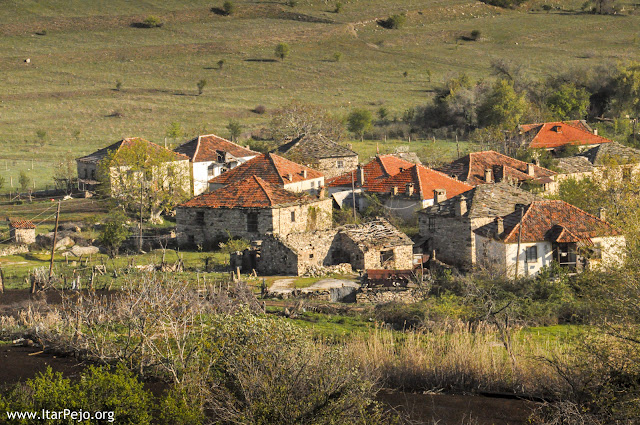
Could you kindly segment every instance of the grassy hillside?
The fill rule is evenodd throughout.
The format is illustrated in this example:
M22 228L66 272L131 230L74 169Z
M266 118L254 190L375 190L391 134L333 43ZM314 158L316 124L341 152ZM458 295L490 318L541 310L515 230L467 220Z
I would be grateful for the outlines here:
M505 57L526 65L533 75L544 76L564 69L596 66L640 58L640 15L600 16L579 13L580 1L547 1L554 5L562 3L566 10L540 11L541 2L532 2L518 10L502 10L473 0L345 0L341 13L334 13L334 1L301 0L294 9L278 2L235 1L236 11L232 16L217 16L210 7L220 7L223 1L185 0L154 1L12 0L0 4L0 175L16 180L20 170L28 170L39 188L49 184L53 166L64 155L80 156L125 136L141 136L161 144L170 122L181 122L186 137L209 131L228 136L225 126L231 118L240 121L247 133L268 124L270 112L293 99L325 106L335 112L345 114L353 107L387 108L393 116L430 99L432 89L454 74L464 71L475 78L489 78L491 60ZM407 13L407 25L397 30L382 29L375 20L397 13ZM274 58L274 46L279 42L288 42L292 53L282 62ZM152 14L165 22L161 28L145 29L134 26ZM459 40L475 29L482 34L478 42ZM201 79L208 80L203 95L197 96L196 83ZM261 116L250 111L257 105L265 105L267 112ZM363 146L363 154L370 155L371 147ZM217 67L218 60L225 60L222 70ZM341 54L340 62L333 59L335 52ZM116 90L116 81L122 81L121 90ZM36 135L39 130L47 133L43 138Z

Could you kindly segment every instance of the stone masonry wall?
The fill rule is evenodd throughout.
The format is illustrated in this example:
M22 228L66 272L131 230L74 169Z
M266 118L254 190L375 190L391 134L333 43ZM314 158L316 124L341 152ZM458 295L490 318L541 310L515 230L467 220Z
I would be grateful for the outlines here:
M358 162L358 156L350 156L352 157L331 158L327 158L319 159L317 163L314 168L321 172L325 175L325 179L333 178L353 170L357 168ZM343 168L338 168L337 161L342 161Z
M10 229L10 236L15 243L20 244L28 244L35 243L36 240L35 229Z
M300 274L298 254L283 242L281 238L273 235L269 235L262 239L261 253L257 263L257 271L263 275L287 275L296 276Z
M296 232L304 232L318 230L326 230L332 228L332 201L329 197L309 204L297 205L275 209L272 211L273 221L272 226L273 232L281 235L285 235ZM295 212L295 221L292 221L292 212Z
M430 216L424 214L420 214L419 221L419 232L421 236L430 238L429 245L429 251L435 250L437 259L451 265L463 268L470 268L473 264L473 257L475 256L471 220L466 217L454 217ZM434 230L429 230L429 218L435 218L435 226Z

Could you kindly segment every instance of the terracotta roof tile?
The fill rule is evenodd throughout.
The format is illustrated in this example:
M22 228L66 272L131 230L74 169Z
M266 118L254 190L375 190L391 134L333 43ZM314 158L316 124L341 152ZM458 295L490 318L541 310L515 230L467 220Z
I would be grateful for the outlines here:
M16 219L8 219L10 228L19 229L35 229L36 227L34 223L30 220Z
M506 243L517 243L520 232L522 226L521 242L537 242L542 241L573 242L578 240L587 244L591 244L591 238L605 236L617 236L621 233L608 223L566 202L557 200L544 200L533 202L526 206L521 218L521 213L518 209L504 217L504 233L496 236ZM491 236L496 234L497 224L492 222L476 230L480 235Z
M201 135L175 148L174 151L189 157L192 162L218 162L219 153L225 154L226 153L236 158L256 156L261 154L236 144L230 141L215 135L211 134L209 135Z
M209 183L226 185L240 181L252 176L257 176L266 181L272 184L281 185L313 179L322 178L323 174L320 172L288 160L272 153L267 153L258 156L210 180ZM306 171L306 179L304 176L304 171Z
M592 145L605 143L609 143L612 141L588 131L584 125L579 121L571 121L569 122L550 122L539 124L530 124L521 126L521 131L527 141L524 146L534 149L550 149L560 147L567 145Z
M392 191L394 187L398 187L398 193L406 193L407 184L414 184L414 194L421 195L421 199L432 199L434 194L434 189L444 189L446 192L447 199L472 189L473 187L465 183L452 178L444 174L421 165L416 164L411 167L400 172L393 176L383 179L379 179L372 184L367 186L367 190L371 192L382 193L388 193Z
M159 152L170 152L174 161L185 160L189 159L186 155L168 150L168 149L146 140L138 137L126 138L115 143L105 148L100 149L86 156L77 159L77 161L87 163L97 163L108 156L111 153L120 151L120 149L133 147L140 143L144 144L149 154L156 154Z
M481 184L488 183L484 177L485 170L489 168L492 170L494 180L499 181L503 178L510 178L520 182L554 176L555 172L533 164L533 176L528 175L528 163L507 156L494 151L485 151L481 152L474 152L456 160L449 164L437 168L437 170L474 186Z
M405 160L398 158L393 155L378 155L371 161L362 167L364 173L365 189L368 189L369 185L376 185L379 181L395 175L415 165ZM335 187L351 186L352 176L357 181L357 171L353 171L341 175L328 180L326 186Z
M192 208L268 208L288 204L304 203L313 201L315 199L308 195L290 192L279 185L269 183L261 178L254 175L247 178L237 183L227 185L221 188L205 194L200 195L180 205L181 207Z

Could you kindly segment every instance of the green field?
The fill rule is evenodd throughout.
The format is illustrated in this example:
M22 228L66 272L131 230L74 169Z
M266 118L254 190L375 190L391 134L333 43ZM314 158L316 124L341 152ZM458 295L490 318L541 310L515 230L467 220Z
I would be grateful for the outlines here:
M524 65L533 76L543 77L560 71L640 59L640 15L629 11L631 3L620 2L628 11L615 17L580 13L581 0L544 2L565 9L541 12L542 1L532 1L517 10L499 9L474 0L346 0L341 13L333 13L334 1L301 0L294 9L278 2L235 1L236 13L224 17L211 12L211 7L220 7L223 2L198 0L26 1L0 1L0 174L6 178L5 192L12 176L15 189L19 172L25 170L40 189L52 184L51 173L64 155L80 156L127 136L140 136L162 144L169 123L181 122L186 137L212 132L228 137L227 122L236 118L244 127L244 139L253 131L268 125L272 111L294 99L323 106L338 114L347 114L353 107L365 107L374 111L384 105L394 117L413 106L424 104L432 95L432 89L461 71L477 79L490 77L490 62L503 57ZM382 29L375 21L395 13L407 13L407 25L397 30ZM145 29L132 26L152 14L165 22L161 28ZM287 41L292 51L284 61L274 60L274 45ZM482 37L477 41L460 41L460 37L478 29ZM353 144L365 158L373 154L375 147ZM203 95L197 96L196 83L201 79L208 80ZM258 105L266 106L265 115L251 112ZM337 52L342 54L339 62L332 59ZM223 68L218 70L218 60L225 60ZM116 90L116 81L122 81L121 90ZM382 143L381 152L391 150ZM413 149L422 142L412 142Z

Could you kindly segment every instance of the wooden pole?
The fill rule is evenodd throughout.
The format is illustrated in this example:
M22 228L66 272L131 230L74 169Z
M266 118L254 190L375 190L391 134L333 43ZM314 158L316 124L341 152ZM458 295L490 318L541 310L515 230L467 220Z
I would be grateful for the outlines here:
M4 275L3 270L0 266L0 294L4 293Z
M140 207L139 212L140 216L139 227L139 233L138 250L141 254L142 250L142 226L143 220L142 216L143 212L143 180L144 176L142 175L140 178Z
M519 263L519 258L521 246L521 240L522 230L523 222L522 224L523 216L523 210L524 210L523 206L520 206L520 220L518 236L517 249L516 259L515 278L517 279L518 275Z
M61 200L59 200L58 203L55 222L54 235L52 243L50 263L49 274L49 281L51 281L53 274L53 267L55 248L57 236L59 220Z
M357 222L356 209L355 188L354 175L355 171L351 173L352 179L351 183L352 185L352 202L353 208L354 224Z

